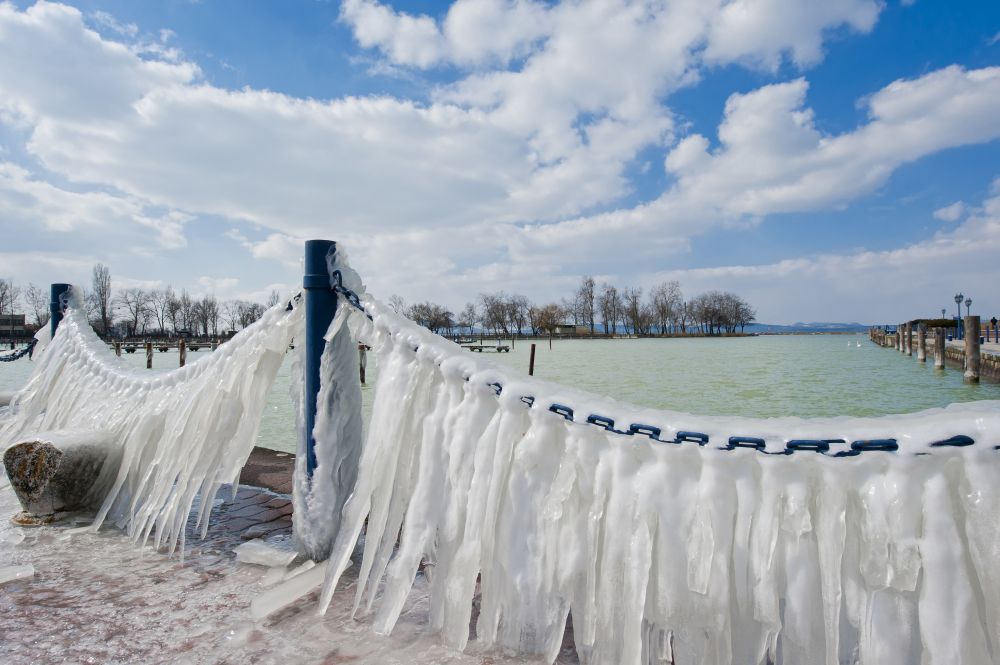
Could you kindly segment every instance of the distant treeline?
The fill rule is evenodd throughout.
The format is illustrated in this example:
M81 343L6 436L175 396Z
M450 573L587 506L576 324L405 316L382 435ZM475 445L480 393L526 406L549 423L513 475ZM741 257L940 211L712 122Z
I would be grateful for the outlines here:
M405 315L436 333L455 334L473 334L476 328L502 338L515 335L552 333L563 325L586 326L590 334L609 335L619 333L641 336L678 334L720 335L740 332L755 319L756 313L752 306L736 294L713 290L686 300L677 281L662 282L644 295L643 289L636 287L621 288L605 283L598 285L592 277L584 276L573 296L558 303L533 304L526 296L501 292L481 294L477 303L469 302L456 317L446 306L430 302L407 305L399 295L390 296L389 304L397 312Z
M244 300L219 300L209 294L199 299L191 297L187 290L176 292L169 286L162 289L124 288L114 292L109 268L101 263L93 266L91 286L83 288L82 298L91 324L99 335L120 337L187 334L209 336L217 336L226 331L235 331L248 326L258 320L266 309L278 302L279 294L274 290L266 303L257 303ZM37 328L46 325L49 319L49 290L29 283L23 288L8 280L0 280L0 314L16 312L20 308L27 313L28 324Z

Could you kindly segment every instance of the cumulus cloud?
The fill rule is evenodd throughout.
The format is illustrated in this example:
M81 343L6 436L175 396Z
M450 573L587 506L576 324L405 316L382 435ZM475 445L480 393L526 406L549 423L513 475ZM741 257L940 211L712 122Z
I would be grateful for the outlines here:
M12 211L47 231L76 232L91 225L128 223L153 237L160 248L183 248L194 227L215 219L250 256L297 269L302 238L320 236L341 239L371 275L374 292L391 293L402 283L415 292L456 299L490 288L559 289L582 272L597 272L626 259L636 270L689 247L691 237L714 227L751 225L773 213L815 211L844 205L881 187L898 167L945 148L992 140L998 136L998 68L947 68L893 83L862 101L869 118L857 128L834 136L823 132L807 102L808 84L805 76L729 97L716 136L686 135L668 105L671 93L698 80L706 68L736 62L769 69L786 59L802 68L822 57L822 44L832 30L869 31L882 4L867 0L706 0L649 3L603 0L581 3L516 0L457 0L440 17L410 15L375 0L345 0L341 16L360 44L392 67L419 74L420 68L443 68L449 79L418 102L386 96L305 99L256 89L229 90L206 83L197 65L166 45L171 35L149 41L103 17L89 17L105 29L101 37L73 7L41 2L23 11L0 3L0 121L28 137L23 148L38 170L0 164L0 210ZM635 185L627 175L638 154L659 148L671 184L642 203L621 207Z

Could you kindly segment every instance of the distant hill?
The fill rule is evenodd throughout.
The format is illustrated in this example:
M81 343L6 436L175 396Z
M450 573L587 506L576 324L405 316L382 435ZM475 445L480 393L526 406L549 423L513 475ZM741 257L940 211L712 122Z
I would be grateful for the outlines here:
M797 322L789 325L784 325L761 323L755 323L747 326L746 332L751 333L843 333L865 332L871 326L854 322L849 323L833 322Z

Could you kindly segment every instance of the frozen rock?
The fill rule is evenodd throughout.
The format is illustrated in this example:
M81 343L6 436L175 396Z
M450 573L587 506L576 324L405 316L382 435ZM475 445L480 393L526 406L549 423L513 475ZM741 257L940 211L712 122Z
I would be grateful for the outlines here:
M33 435L27 440L16 442L4 452L3 462L12 487L26 512L36 516L51 515L57 512L96 508L103 501L112 482L117 474L121 459L121 448L109 431L75 431L57 430Z
M261 540L252 540L238 546L233 550L236 555L237 560L241 562L271 567L288 567L298 554L293 550L278 548L268 544Z
M12 581L33 577L35 573L33 566L30 564L16 565L0 567L0 585Z

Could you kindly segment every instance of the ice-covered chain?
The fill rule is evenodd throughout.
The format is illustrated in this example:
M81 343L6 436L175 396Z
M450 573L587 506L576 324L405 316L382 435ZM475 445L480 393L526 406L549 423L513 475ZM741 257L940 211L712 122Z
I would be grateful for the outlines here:
M12 362L20 359L26 356L30 356L37 342L37 339L32 339L27 347L16 352L5 356L0 356L0 362Z
M811 452L838 458L853 457L865 452L897 452L899 447L895 438L865 439L851 441L847 449L833 450L832 446L847 445L847 440L840 438L818 439L791 439L786 442L783 451L767 451L765 439L751 436L730 436L725 446L718 446L718 450L731 451L742 448L755 450L765 455L789 455L799 452ZM626 428L618 428L613 418L591 413L582 421L576 420L575 409L563 404L553 403L548 406L548 411L563 417L567 421L596 426L616 434L627 436L646 436L656 442L668 444L694 443L700 446L708 446L711 436L701 432L678 430L673 438L662 438L663 428L640 423L632 423ZM366 311L357 293L343 285L340 270L332 272L333 289L370 320L372 316ZM975 440L967 435L956 435L951 437L931 442L929 448L965 447L975 444ZM535 396L526 395L519 398L529 409L535 407ZM498 397L504 388L499 382L489 384ZM1000 450L1000 445L995 445L994 450ZM916 455L925 455L930 453L923 452Z

